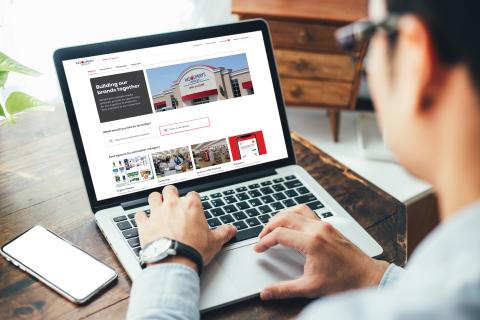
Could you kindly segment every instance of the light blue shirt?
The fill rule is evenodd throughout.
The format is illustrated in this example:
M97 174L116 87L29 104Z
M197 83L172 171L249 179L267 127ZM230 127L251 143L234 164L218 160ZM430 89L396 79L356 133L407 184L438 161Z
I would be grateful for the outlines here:
M300 315L299 319L374 319L391 320L396 319L409 320L442 319L449 320L480 319L480 202L476 202L439 226L421 243L412 256L405 270L393 265L387 269L378 288L356 290L320 298L309 305ZM178 264L161 264L144 269L133 284L127 319L199 319L199 277L191 268Z

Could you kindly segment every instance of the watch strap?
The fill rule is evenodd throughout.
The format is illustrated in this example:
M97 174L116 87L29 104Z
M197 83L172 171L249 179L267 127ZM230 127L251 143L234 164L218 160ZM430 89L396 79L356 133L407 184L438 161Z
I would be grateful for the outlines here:
M198 274L201 275L204 265L203 260L199 252L194 248L188 245L182 243L178 241L174 240L175 244L175 248L176 254L187 258L191 260L196 263L198 271Z

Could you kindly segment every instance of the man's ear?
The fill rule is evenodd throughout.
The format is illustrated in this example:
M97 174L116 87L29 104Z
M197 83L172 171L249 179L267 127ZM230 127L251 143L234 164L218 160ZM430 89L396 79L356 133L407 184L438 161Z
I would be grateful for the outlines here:
M444 78L442 72L435 50L431 34L424 22L414 15L405 15L399 21L398 25L397 62L396 69L398 85L407 89L401 92L408 92L408 96L402 98L408 99L404 105L410 107L409 112L418 114L428 110L435 102L436 95Z

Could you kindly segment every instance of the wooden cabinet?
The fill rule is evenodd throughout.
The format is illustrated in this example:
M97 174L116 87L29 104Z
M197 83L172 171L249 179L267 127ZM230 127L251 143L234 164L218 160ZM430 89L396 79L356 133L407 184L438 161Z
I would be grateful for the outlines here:
M330 122L334 140L338 142L339 111L344 110L350 110L354 108L359 85L359 72L365 49L361 48L354 54L359 58L356 62L338 47L334 35L335 31L340 27L366 16L367 12L367 0L299 0L295 1L287 0L232 0L232 12L238 15L240 19L263 18L267 20L269 24L285 102L291 106L308 106L325 108L329 110Z

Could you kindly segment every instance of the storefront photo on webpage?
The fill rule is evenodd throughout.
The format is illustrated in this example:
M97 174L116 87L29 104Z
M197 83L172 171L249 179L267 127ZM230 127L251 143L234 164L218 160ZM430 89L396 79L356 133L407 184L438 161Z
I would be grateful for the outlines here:
M185 172L193 170L193 165L188 145L187 147L181 147L165 151L158 152L152 154L152 159L155 170L156 176L158 178L160 178Z
M117 187L128 185L134 183L151 180L153 179L152 169L148 155L139 155L141 156L123 157L117 158L112 160L112 170L114 178L115 183Z
M267 153L266 147L262 131L257 131L255 132L246 133L236 136L232 136L228 138L233 160L235 161L242 160L256 160L259 156Z
M231 160L227 142L227 141L224 137L223 139L215 140L193 145L191 146L196 168L197 170L200 169L217 165L230 162Z
M161 112L223 100L232 98L236 98L254 94L254 89L250 76L250 72L246 53L237 54L173 65L154 68L146 70L149 85L155 112Z

